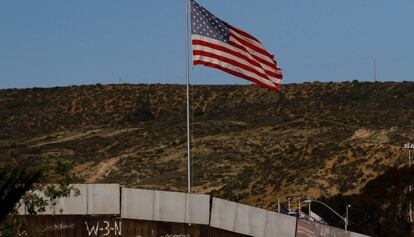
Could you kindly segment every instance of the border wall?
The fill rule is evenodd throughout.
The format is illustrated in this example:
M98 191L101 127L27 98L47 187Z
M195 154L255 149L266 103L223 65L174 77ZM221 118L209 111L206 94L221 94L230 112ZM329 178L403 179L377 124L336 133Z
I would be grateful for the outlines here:
M28 236L34 232L36 236L55 237L86 236L99 236L152 237L240 237L245 236L270 237L365 237L363 235L316 223L271 211L200 194L189 194L185 193L138 189L122 188L117 184L75 184L80 191L80 195L76 197L63 198L56 201L56 205L47 207L45 212L35 216L27 215L24 205L18 210L19 216L25 223L26 229L20 236Z

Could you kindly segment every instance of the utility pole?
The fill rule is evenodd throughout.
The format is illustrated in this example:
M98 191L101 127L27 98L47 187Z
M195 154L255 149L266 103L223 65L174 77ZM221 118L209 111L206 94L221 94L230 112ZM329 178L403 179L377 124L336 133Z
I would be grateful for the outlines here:
M376 70L376 61L374 57L373 62L373 78L375 83L377 81L377 77L376 79L377 76L376 73L377 75Z
M349 223L349 209L351 206L352 205L347 205L346 208L346 215L345 219L346 223L345 226L345 230L347 230Z

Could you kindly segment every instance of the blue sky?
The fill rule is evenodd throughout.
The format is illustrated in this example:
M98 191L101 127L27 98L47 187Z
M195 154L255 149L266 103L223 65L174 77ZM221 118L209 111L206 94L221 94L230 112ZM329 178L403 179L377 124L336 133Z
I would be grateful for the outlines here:
M184 83L185 62L184 57L184 0L124 0L120 1L108 0L0 0L0 88L46 87L102 83ZM275 53L285 75L285 83L295 83L309 81L373 80L373 58L377 59L377 80L386 81L414 80L414 1L410 0L264 0L199 0L198 2L220 18L256 36L270 52ZM214 69L197 66L190 71L192 84L249 84L243 80Z

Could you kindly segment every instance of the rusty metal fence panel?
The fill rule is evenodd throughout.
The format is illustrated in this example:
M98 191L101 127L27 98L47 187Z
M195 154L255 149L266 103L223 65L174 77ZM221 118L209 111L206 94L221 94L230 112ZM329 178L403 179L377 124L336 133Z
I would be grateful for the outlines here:
M49 216L45 215L43 216L23 216L19 217L26 223L26 229L21 232L19 236L26 237L30 234L40 237L96 237L100 236L115 237L193 237L247 237L244 235L218 229L205 225L178 223L122 219L118 216L108 216L102 215L98 216L76 215L71 215Z
M18 235L23 237L30 236L30 234L40 237L96 237L100 236L117 237L192 237L247 237L247 235L221 229L206 225L179 223L123 219L118 216L106 215L93 216L89 215L43 215L41 216L18 216L24 221L26 228ZM349 232L300 219L298 221L298 227L307 228L307 230L298 231L297 237L309 236L316 237L369 237L360 234ZM288 235L278 232L267 232L266 237L284 237Z
M115 236L122 236L122 222L119 217L113 216L101 216L79 215L54 215L32 216L23 216L19 217L25 222L25 229L18 235L23 237L27 236L50 237L67 237L106 236L110 237Z

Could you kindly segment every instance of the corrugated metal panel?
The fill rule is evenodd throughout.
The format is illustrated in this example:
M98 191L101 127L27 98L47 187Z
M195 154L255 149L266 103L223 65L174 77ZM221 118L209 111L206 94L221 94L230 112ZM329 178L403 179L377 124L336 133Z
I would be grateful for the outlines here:
M139 236L144 237L233 237L246 237L246 236L232 232L221 230L208 226L194 224L190 225L183 223L168 223L164 222L148 221L125 219L121 220L119 217L102 215L96 216L62 215L60 216L27 216L21 217L26 223L26 230L20 233L20 236L27 236L27 233L32 233L39 237L91 237L104 236L113 237L117 236L130 237L135 237Z
M138 236L147 237L188 237L188 235L192 237L237 237L248 236L242 234L220 229L205 225L178 223L135 220L127 219L120 219L118 216L106 215L93 216L89 215L43 215L39 216L19 216L26 222L25 229L21 232L19 236L27 236L27 233L32 233L40 237L61 237L84 236L121 236L134 237ZM369 237L360 234L349 232L339 229L310 222L303 220L299 220L298 228L303 228L298 233L297 237L311 236L318 237ZM277 222L273 222L268 216L266 222L266 236L279 237L294 236L294 233L281 233L280 230L286 228L281 228L277 225L284 225L280 221L280 216L277 216ZM275 231L268 231L269 227L273 227ZM272 224L277 223L276 227ZM282 217L290 217L281 215Z
M113 237L122 235L122 221L119 217L113 216L97 216L81 215L83 216L75 215L43 215L41 216L28 216L20 217L26 222L25 226L26 230L22 231L18 236L57 237L71 237L104 236Z

